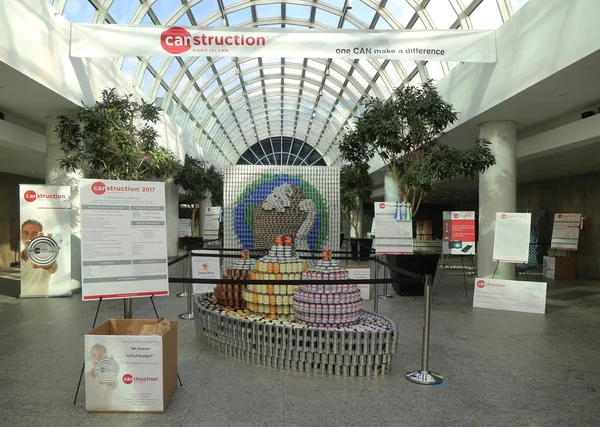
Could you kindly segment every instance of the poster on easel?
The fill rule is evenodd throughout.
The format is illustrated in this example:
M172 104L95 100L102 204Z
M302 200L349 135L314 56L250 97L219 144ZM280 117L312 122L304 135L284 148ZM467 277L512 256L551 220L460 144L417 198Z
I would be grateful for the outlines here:
M71 191L70 186L55 186L20 184L20 231L21 235L20 250L20 260L21 278L20 297L24 298L68 296L72 295L71 270Z
M573 251L577 251L578 247L579 231L580 231L582 216L581 214L575 214L560 213L555 214L551 241L551 249L557 249Z
M444 255L475 255L476 251L476 244L475 211L443 211L443 243L442 247Z
M165 182L149 182L82 179L80 184L81 220L82 300L114 299L168 295L169 291L168 281Z
M192 278L197 279L208 279L221 280L221 269L220 258L214 255L219 255L219 250L198 250L192 252ZM217 284L193 283L193 293L196 295L202 293L207 293L212 292Z
M204 224L203 232L203 236L204 240L215 240L219 238L219 227L222 211L222 207L207 207L206 210Z
M180 218L178 222L178 237L187 237L191 236L192 233L191 228L192 223L191 219L182 219Z
M375 244L376 254L401 255L413 254L413 235L412 214L410 205L406 203L396 202L375 202Z
M494 241L493 252L493 261L501 263L520 263L527 264L529 259L531 220L531 213L497 213L496 216Z

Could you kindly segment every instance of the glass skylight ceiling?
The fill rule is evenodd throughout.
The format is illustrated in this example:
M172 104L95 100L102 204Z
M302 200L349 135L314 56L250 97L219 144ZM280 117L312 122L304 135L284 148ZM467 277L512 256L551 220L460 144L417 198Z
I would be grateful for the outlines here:
M371 96L387 98L395 87L428 79L440 80L456 64L409 61L324 59L293 58L129 57L112 60L149 98L160 104L169 116L203 147L204 151L224 166L258 160L258 153L241 160L244 153L252 153L251 146L260 147L265 140L300 141L312 149L329 165L340 161L336 142L342 136L345 127L359 111L364 100ZM398 29L496 29L528 0L293 0L288 2L259 0L47 0L72 23L85 23L198 26L230 26L292 28ZM304 161L288 155L287 161ZM316 157L307 160L311 164ZM268 157L261 162L273 160Z

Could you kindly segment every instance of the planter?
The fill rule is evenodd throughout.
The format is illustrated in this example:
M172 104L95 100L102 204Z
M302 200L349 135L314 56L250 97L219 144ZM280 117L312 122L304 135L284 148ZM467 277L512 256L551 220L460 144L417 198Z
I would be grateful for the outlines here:
M440 255L438 254L415 254L413 255L392 255L388 256L388 262L393 265L403 270L420 275L430 274L434 278L436 273ZM398 295L405 296L424 296L424 280L421 278L414 278L406 276L394 271L390 271L390 277L393 279L399 278L400 282L391 284Z
M369 238L365 238L361 239L352 238L350 239L351 245L351 251L353 260L357 261L358 260L365 261L370 259L371 251L373 240Z

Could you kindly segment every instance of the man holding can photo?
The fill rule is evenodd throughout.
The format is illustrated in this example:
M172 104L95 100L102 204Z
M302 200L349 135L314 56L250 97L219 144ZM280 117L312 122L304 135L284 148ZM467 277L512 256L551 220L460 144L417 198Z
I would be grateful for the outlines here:
M43 225L38 221L32 219L28 219L22 224L21 233L24 248L21 254L21 295L26 296L44 296L48 294L49 283L52 276L58 269L58 265L55 261L47 265L42 266L34 263L29 257L28 253L28 249L31 242L35 237L43 236ZM52 237L52 234L47 234L47 237Z

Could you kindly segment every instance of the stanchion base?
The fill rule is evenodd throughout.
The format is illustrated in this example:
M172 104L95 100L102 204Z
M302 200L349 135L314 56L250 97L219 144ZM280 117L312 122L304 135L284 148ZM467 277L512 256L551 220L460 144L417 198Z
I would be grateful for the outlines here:
M379 295L379 298L382 299L386 299L393 298L393 295Z
M406 374L406 379L411 382L422 385L431 385L438 384L443 382L443 377L440 375L435 373L422 371L417 371L415 372L411 372Z
M183 291L185 292L181 292L177 294L176 293L176 297L187 297L188 293L187 295L187 292Z
M183 313L178 315L178 318L184 320L193 320L194 318L194 313Z

